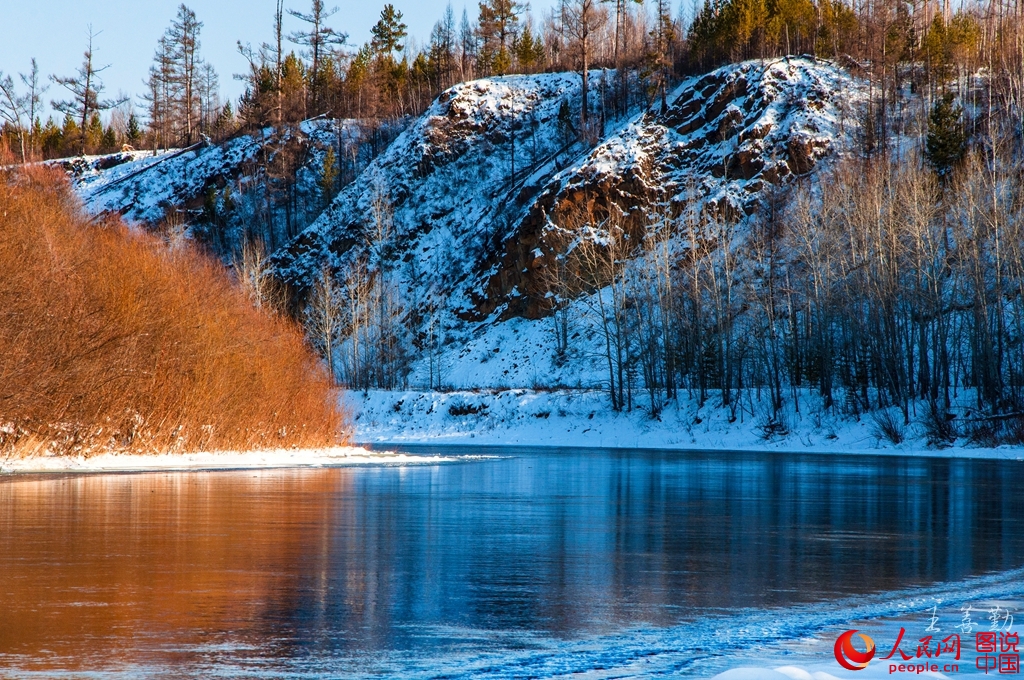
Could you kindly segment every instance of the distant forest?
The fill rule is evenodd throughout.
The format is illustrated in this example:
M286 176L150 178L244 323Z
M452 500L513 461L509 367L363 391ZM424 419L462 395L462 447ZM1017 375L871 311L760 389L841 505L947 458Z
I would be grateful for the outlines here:
M1024 81L1024 33L1021 4L884 0L848 3L838 0L709 0L680 8L674 17L669 0L564 0L538 20L530 13L528 4L509 0L480 1L475 17L466 10L458 17L449 4L422 47L412 49L401 11L385 4L366 44L351 45L334 8L313 0L308 8L290 9L280 0L268 26L269 40L255 44L239 41L238 48L248 62L245 93L238 102L221 101L218 74L201 56L202 20L183 3L156 46L146 90L134 98L105 98L101 65L95 62L91 36L79 67L73 74L44 77L33 62L23 74L0 74L0 163L118 151L125 143L136 148L186 147L206 136L215 140L268 125L282 125L320 116L383 122L421 113L440 92L459 82L496 75L613 68L621 72L620 86L605 94L604 108L624 112L643 104L653 105L678 78L734 61L802 54L835 59L877 84L878 111L899 104L901 87L908 84L914 92L964 91L969 76L983 70L992 76L993 91L1002 102L1017 107ZM63 118L42 120L40 113L46 94ZM302 29L287 34L283 27L286 15L300 21Z

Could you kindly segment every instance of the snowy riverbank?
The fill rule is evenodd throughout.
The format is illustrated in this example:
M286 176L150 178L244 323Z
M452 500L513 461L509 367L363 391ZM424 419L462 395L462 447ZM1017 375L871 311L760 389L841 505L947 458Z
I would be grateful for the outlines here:
M643 407L617 414L609 408L607 394L596 391L542 391L514 389L497 391L417 392L377 391L344 393L343 404L354 415L354 440L365 445L395 444L643 448L686 450L718 450L897 455L1024 460L1024 447L979 448L962 439L947 448L929 447L923 426L915 421L905 428L905 440L896 446L879 435L879 426L871 415L857 419L826 415L804 415L791 408L776 425L764 414L750 415L755 409L737 409L734 422L728 409L719 408L709 400L702 409L695 403L671 404L655 420Z
M420 456L384 451L372 451L357 447L338 447L326 449L273 450L245 452L223 452L149 455L112 453L86 457L37 456L25 458L0 458L0 474L71 472L77 473L104 472L209 470L368 466L396 466L432 464L459 460L463 457Z
M896 446L880 435L878 425L870 415L857 419L816 414L804 416L791 408L775 427L765 415L750 415L751 409L738 409L731 423L729 410L714 406L710 401L701 409L694 403L671 404L655 419L643 408L617 414L608 407L607 395L598 391L541 391L518 389L445 392L392 391L345 392L341 399L353 418L355 442L375 449L385 445L573 447L792 452L831 454L888 455L1024 460L1024 447L980 448L962 439L944 449L929 446L922 424L913 421L905 430L905 441ZM351 446L321 449L145 455L112 453L85 457L36 456L25 458L0 458L0 474L31 473L67 473L368 466L401 466L454 462L479 456L449 455L419 455Z

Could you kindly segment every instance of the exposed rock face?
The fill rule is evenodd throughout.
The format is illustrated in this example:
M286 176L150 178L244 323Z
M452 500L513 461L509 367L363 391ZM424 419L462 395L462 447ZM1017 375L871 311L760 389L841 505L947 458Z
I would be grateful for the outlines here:
M388 257L409 289L465 315L476 314L461 297L467 281L507 232L510 223L555 172L558 157L565 161L566 137L557 120L563 102L574 103L579 96L582 81L577 74L543 74L487 79L458 85L447 91L352 184L341 193L323 215L275 260L285 280L299 289L325 264L340 273L366 253L384 205L388 223Z
M444 309L450 324L497 318L545 316L549 302L546 271L577 235L571 231L572 217L585 212L598 221L613 214L635 244L641 241L656 207L673 213L692 203L720 219L736 220L754 211L768 189L809 172L848 142L857 117L853 107L861 95L858 83L833 64L804 58L732 65L684 82L671 98L668 109L641 114L591 149L572 139L571 126L577 119L581 85L579 74L547 74L487 79L458 85L445 92L349 185L309 227L273 257L281 277L298 289L306 288L325 264L341 278L356 261L366 261L382 218L387 245L379 249L408 296L407 304ZM117 211L137 221L158 221L168 206L205 211L212 195L217 209L226 208L230 183L238 186L245 168L277 142L258 137L241 137L219 146L191 152L138 172L156 160L138 155L112 158L103 162L117 167L76 168L80 193L93 211ZM300 131L308 147L315 150L331 144L337 132L312 125ZM317 196L320 157L313 153L302 162L303 186ZM245 222L237 190L232 194L236 221ZM603 75L593 72L596 89Z
M806 58L746 63L723 68L682 84L667 111L647 113L591 151L580 163L554 176L493 257L489 273L473 303L480 317L501 309L503 315L536 318L548 312L547 285L543 271L569 243L562 226L566 217L585 205L598 220L615 213L635 243L645 227L643 212L662 202L676 211L691 201L699 201L704 212L732 221L754 211L767 188L811 172L822 159L845 146L856 123L854 106L861 96L857 82L831 64Z

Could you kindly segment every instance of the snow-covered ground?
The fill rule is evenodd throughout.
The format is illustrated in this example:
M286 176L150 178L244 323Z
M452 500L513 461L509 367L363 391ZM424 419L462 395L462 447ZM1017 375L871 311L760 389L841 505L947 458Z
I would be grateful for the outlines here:
M942 679L967 675L981 676L987 673L978 663L975 633L989 631L1018 632L1013 615L1021 610L1021 569L949 583L863 598L863 602L834 602L812 617L831 618L828 624L761 647L756 645L741 649L715 662L716 667L731 669L714 676L716 680L875 680L879 678L919 676ZM875 643L877 652L866 668L856 671L845 670L835 659L835 643L839 634L849 630L868 635ZM961 649L956 653L946 650L937 655L936 644L959 635ZM921 646L928 647L930 655L917 652ZM863 649L863 643L856 638L858 648ZM852 616L843 619L844 610Z
M856 673L840 669L836 663L830 665L824 662L821 666L829 666L829 670L822 670L814 666L809 667L789 665L775 668L764 668L749 666L735 668L715 676L713 680L838 680L855 677L861 680L874 680L891 676L887 665L881 664L872 665ZM931 678L937 678L942 679L951 677L941 672L924 671L913 674Z
M777 426L769 434L767 411L760 412L755 392L745 396L733 422L730 410L709 399L703 408L684 398L665 407L658 418L651 418L643 393L635 395L636 408L631 412L613 412L606 393L595 390L540 391L528 389L506 389L445 392L393 391L346 392L341 399L354 418L354 440L364 444L421 444L444 445L642 448L689 450L763 451L880 455L907 455L1024 460L1024 449L1018 447L976 448L961 440L947 448L929 448L922 427L914 421L906 429L906 440L898 446L884 440L872 415L857 419L821 414L809 394L802 397L804 408L813 415L802 415L790 407L782 422L789 433L780 434Z
M398 466L445 463L465 459L460 456L423 456L384 451L373 451L357 447L338 447L325 449L305 449L240 452L181 453L157 455L110 453L86 457L41 456L0 459L0 474L58 472L121 472L159 470L165 471L276 468L371 466Z

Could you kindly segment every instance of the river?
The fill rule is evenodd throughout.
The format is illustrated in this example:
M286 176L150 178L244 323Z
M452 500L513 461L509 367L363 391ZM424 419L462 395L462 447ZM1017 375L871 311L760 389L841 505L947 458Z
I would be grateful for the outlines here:
M730 665L730 652L758 649L785 656L795 640L827 640L851 621L905 616L906 602L934 599L948 609L968 600L1024 600L1024 463L1005 461L635 450L422 447L412 453L475 456L458 462L423 466L102 475L0 477L0 677L408 677L705 676Z

